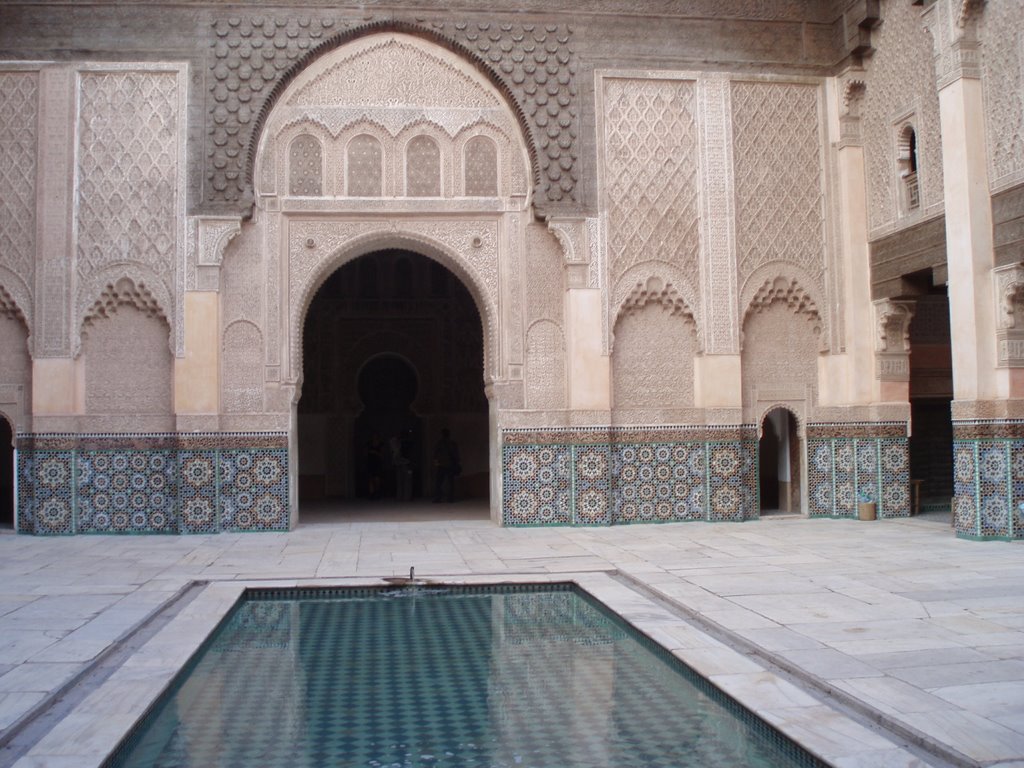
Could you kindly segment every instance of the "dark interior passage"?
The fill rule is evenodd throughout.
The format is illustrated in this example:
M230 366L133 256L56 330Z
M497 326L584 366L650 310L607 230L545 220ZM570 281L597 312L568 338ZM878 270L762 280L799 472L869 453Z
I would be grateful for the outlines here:
M759 441L758 452L759 459L760 505L762 513L775 511L793 513L800 511L800 451L796 420L790 412L781 408L776 408L767 414L762 425L762 435Z
M483 330L477 306L463 283L441 265L421 255L400 249L375 252L343 265L324 283L312 302L305 325L302 397L298 406L300 502L327 499L376 499L405 500L433 496L435 480L434 453L443 429L448 429L459 447L461 470L455 483L457 499L488 498L488 406L483 387Z
M916 298L915 313L910 325L910 378L911 434L909 445L911 480L918 481L922 510L941 509L948 511L953 492L951 403L953 390L948 297L945 286L932 288L929 293Z
M14 492L14 458L12 429L8 421L0 415L0 526L8 527L13 526L15 505Z

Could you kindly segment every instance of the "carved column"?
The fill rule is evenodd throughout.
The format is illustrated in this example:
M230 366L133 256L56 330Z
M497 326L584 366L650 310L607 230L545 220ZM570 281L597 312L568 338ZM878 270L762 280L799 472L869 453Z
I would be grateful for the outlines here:
M976 4L962 0L940 0L927 8L922 17L933 39L940 110L944 183L945 219L951 327L954 399L961 402L999 399L1009 396L1009 375L996 370L996 331L990 273L993 266L993 227L987 165L984 110L977 43L974 32Z
M849 72L838 80L837 96L839 100L839 140L837 144L838 194L841 249L840 255L844 292L843 298L846 359L846 384L845 401L851 403L868 403L873 400L890 401L894 399L892 391L877 391L870 375L864 375L874 365L872 340L860 330L871 325L871 294L864 150L861 135L860 110L865 92L865 85L855 72ZM895 399L907 400L904 386L904 397Z
M702 321L705 343L704 353L694 360L695 405L709 408L742 408L742 396L739 333L734 181L732 155L732 113L729 77L716 75L700 79L698 87L698 102L701 116L699 134L702 175L700 202L702 215L701 235L703 256L700 264Z
M902 301L890 299L883 299L874 302L876 335L875 336L875 363L876 377L879 382L879 401L884 402L907 402L909 398L910 366L910 324L914 314L915 306L914 301Z
M40 73L39 110L40 133L37 196L37 226L36 301L33 337L33 414L44 415L73 414L76 409L76 373L70 341L71 272L74 264L71 231L73 202L74 124L74 72L69 67L44 68Z
M607 355L603 329L606 323L606 309L600 288L591 284L588 260L589 249L584 244L586 221L566 219L549 219L548 227L558 237L564 252L567 277L565 320L569 407L576 410L610 410L611 401L610 357Z
M219 285L220 269L226 245L240 232L241 222L237 217L211 217L195 217L189 223L189 249L186 291L184 299L184 357L175 357L175 411L178 417L178 427L183 430L216 428L209 419L220 411L220 325ZM204 423L195 423L190 417L205 415Z

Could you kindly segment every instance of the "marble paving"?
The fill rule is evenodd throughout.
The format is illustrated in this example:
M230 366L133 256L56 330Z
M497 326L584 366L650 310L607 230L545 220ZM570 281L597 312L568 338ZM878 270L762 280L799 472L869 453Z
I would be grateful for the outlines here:
M514 574L544 580L568 573L717 684L836 766L1024 765L1024 550L1021 543L958 540L943 522L915 519L877 521L770 519L740 524L683 523L602 528L502 529L457 504L446 520L427 507L420 518L403 509L401 522L377 522L372 514L341 522L325 514L289 533L231 534L161 537L85 536L51 539L0 533L0 745L17 736L50 699L193 580L212 582L161 632L118 668L91 709L71 712L26 752L0 746L0 766L85 766L87 755L100 755L125 732L154 693L186 658L248 581L368 580L407 573L415 565L417 576L482 581ZM947 761L912 754L830 706L861 714L877 712L892 720L906 743L935 743Z

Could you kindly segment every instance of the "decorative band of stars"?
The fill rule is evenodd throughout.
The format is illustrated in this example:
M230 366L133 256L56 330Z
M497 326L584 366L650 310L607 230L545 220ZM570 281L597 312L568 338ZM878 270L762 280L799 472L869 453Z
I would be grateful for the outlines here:
M84 436L81 446L59 449L20 449L18 455L18 532L45 535L86 533L169 534L288 530L289 522L287 437L281 436L282 446L267 445L269 436L260 436L262 445L242 447L236 435L223 447L184 449L168 447L168 435L156 435L153 447L145 447L145 436L133 436L129 447L120 436L105 442L97 436Z

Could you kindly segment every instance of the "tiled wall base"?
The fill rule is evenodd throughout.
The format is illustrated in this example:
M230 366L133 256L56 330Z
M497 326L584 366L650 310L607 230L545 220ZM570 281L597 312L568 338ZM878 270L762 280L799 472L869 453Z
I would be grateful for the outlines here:
M954 421L954 489L953 508L954 526L958 536L975 539L1017 540L1024 539L1024 420L976 420L972 421Z
M289 528L288 469L287 435L281 433L186 433L178 434L90 435L23 434L18 436L18 531L43 535L86 533L213 533L221 531L281 531Z
M809 478L809 515L816 517L857 517L859 502L875 502L878 516L884 518L905 517L910 515L908 443L905 422L886 423L807 424Z
M601 428L503 431L503 520L506 525L542 525L557 524L606 525L639 522L696 520L737 521L757 518L757 443L753 427Z

